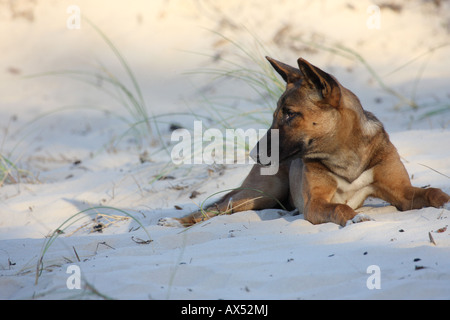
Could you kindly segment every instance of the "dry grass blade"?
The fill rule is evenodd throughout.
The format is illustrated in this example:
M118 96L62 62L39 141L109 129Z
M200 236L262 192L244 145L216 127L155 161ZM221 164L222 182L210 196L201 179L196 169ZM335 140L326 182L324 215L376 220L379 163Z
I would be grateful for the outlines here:
M430 242L436 246L437 245L431 233L432 232L428 232L428 234Z

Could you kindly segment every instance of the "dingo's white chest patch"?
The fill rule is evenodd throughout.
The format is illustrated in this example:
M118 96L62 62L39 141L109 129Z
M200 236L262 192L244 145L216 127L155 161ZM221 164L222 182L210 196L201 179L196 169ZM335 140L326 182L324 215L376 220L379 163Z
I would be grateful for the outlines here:
M342 178L332 173L329 174L334 178L337 183L337 188L336 192L331 200L332 203L337 203L346 204L353 209L360 207L366 198L373 193L374 189L372 185L374 180L373 169L370 169L365 171L355 180L353 182L349 182Z

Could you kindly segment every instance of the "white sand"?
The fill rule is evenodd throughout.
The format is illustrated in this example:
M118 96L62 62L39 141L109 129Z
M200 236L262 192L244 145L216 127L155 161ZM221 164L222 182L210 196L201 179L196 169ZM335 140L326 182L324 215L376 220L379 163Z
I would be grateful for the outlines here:
M31 174L14 184L6 183L0 188L0 299L31 299L101 298L100 294L121 299L450 299L450 231L439 232L448 225L449 210L430 208L401 212L379 200L369 199L365 213L376 219L342 228L334 224L311 225L300 216L292 216L280 210L249 211L215 218L187 230L156 226L158 218L186 215L216 192L238 186L250 168L242 165L211 166L194 165L167 172L162 171L171 160L158 145L138 147L132 135L124 135L128 127L119 117L129 117L121 106L99 89L64 77L22 78L27 75L58 70L94 70L100 61L123 77L127 77L109 48L88 24L82 21L81 30L68 30L66 26L68 1L48 2L20 2L15 8L0 2L0 153ZM274 58L293 64L300 55L334 75L359 96L365 108L375 113L384 123L416 186L432 185L450 193L450 112L420 119L427 112L450 102L450 46L430 50L450 40L450 11L447 2L440 8L418 1L408 1L399 12L384 7L381 12L381 30L371 30L366 27L368 1L282 1L220 1L137 1L112 4L108 1L96 1L95 5L87 1L76 1L80 8L114 43L128 62L140 84L148 108L153 114L188 112L210 115L214 104L201 104L200 93L208 97L238 91L251 98L255 94L237 81L210 83L210 77L183 74L203 66L214 67L213 59L187 51L203 52L209 55L233 53L236 47L222 43L221 38L207 29L217 31L241 43L253 44L253 40L243 25L265 42ZM99 205L125 210L144 226L153 241L148 244L137 243L149 238L133 219L117 221L101 232L92 232L94 213L66 228L45 253L42 272L35 286L36 265L47 236L78 212ZM351 48L363 56L388 86L409 97L415 85L415 101L433 105L416 111L402 104L400 111L393 108L400 101L382 89L362 64L325 50L303 51L299 38L332 46L338 44ZM192 128L193 117L172 117L160 119L161 138L168 142L170 138L169 124L172 120ZM81 274L81 289L68 290L66 270L73 265L79 266ZM373 274L367 271L372 264L379 267L380 288L370 290L366 283ZM116 210L102 209L98 212L125 216ZM169 179L154 181L154 177L163 172ZM241 102L238 108L255 108L251 103ZM391 73L416 57L410 64ZM190 200L193 191L201 193ZM151 159L141 164L140 158Z

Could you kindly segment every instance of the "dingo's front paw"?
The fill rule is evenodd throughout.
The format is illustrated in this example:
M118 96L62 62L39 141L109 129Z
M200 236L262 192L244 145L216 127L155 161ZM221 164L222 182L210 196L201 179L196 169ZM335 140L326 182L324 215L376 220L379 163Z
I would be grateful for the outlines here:
M182 228L183 226L177 219L173 218L170 218L166 217L168 218L163 218L159 219L158 223L156 223L160 226L171 227L177 227Z
M361 213L356 215L355 215L352 219L347 221L346 226L356 223L358 223L366 221L375 221L369 216Z

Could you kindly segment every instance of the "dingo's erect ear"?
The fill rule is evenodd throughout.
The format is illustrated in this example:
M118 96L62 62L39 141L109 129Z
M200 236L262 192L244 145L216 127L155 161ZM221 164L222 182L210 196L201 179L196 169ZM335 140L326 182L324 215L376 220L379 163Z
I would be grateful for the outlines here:
M274 69L278 72L287 84L294 83L302 79L303 78L303 74L301 73L299 69L293 67L266 56L266 58L270 63Z
M323 100L327 103L335 107L338 107L340 101L341 93L339 85L336 79L329 74L311 64L303 58L299 58L297 62L298 62L299 68L304 77L304 79L316 89L320 95Z

